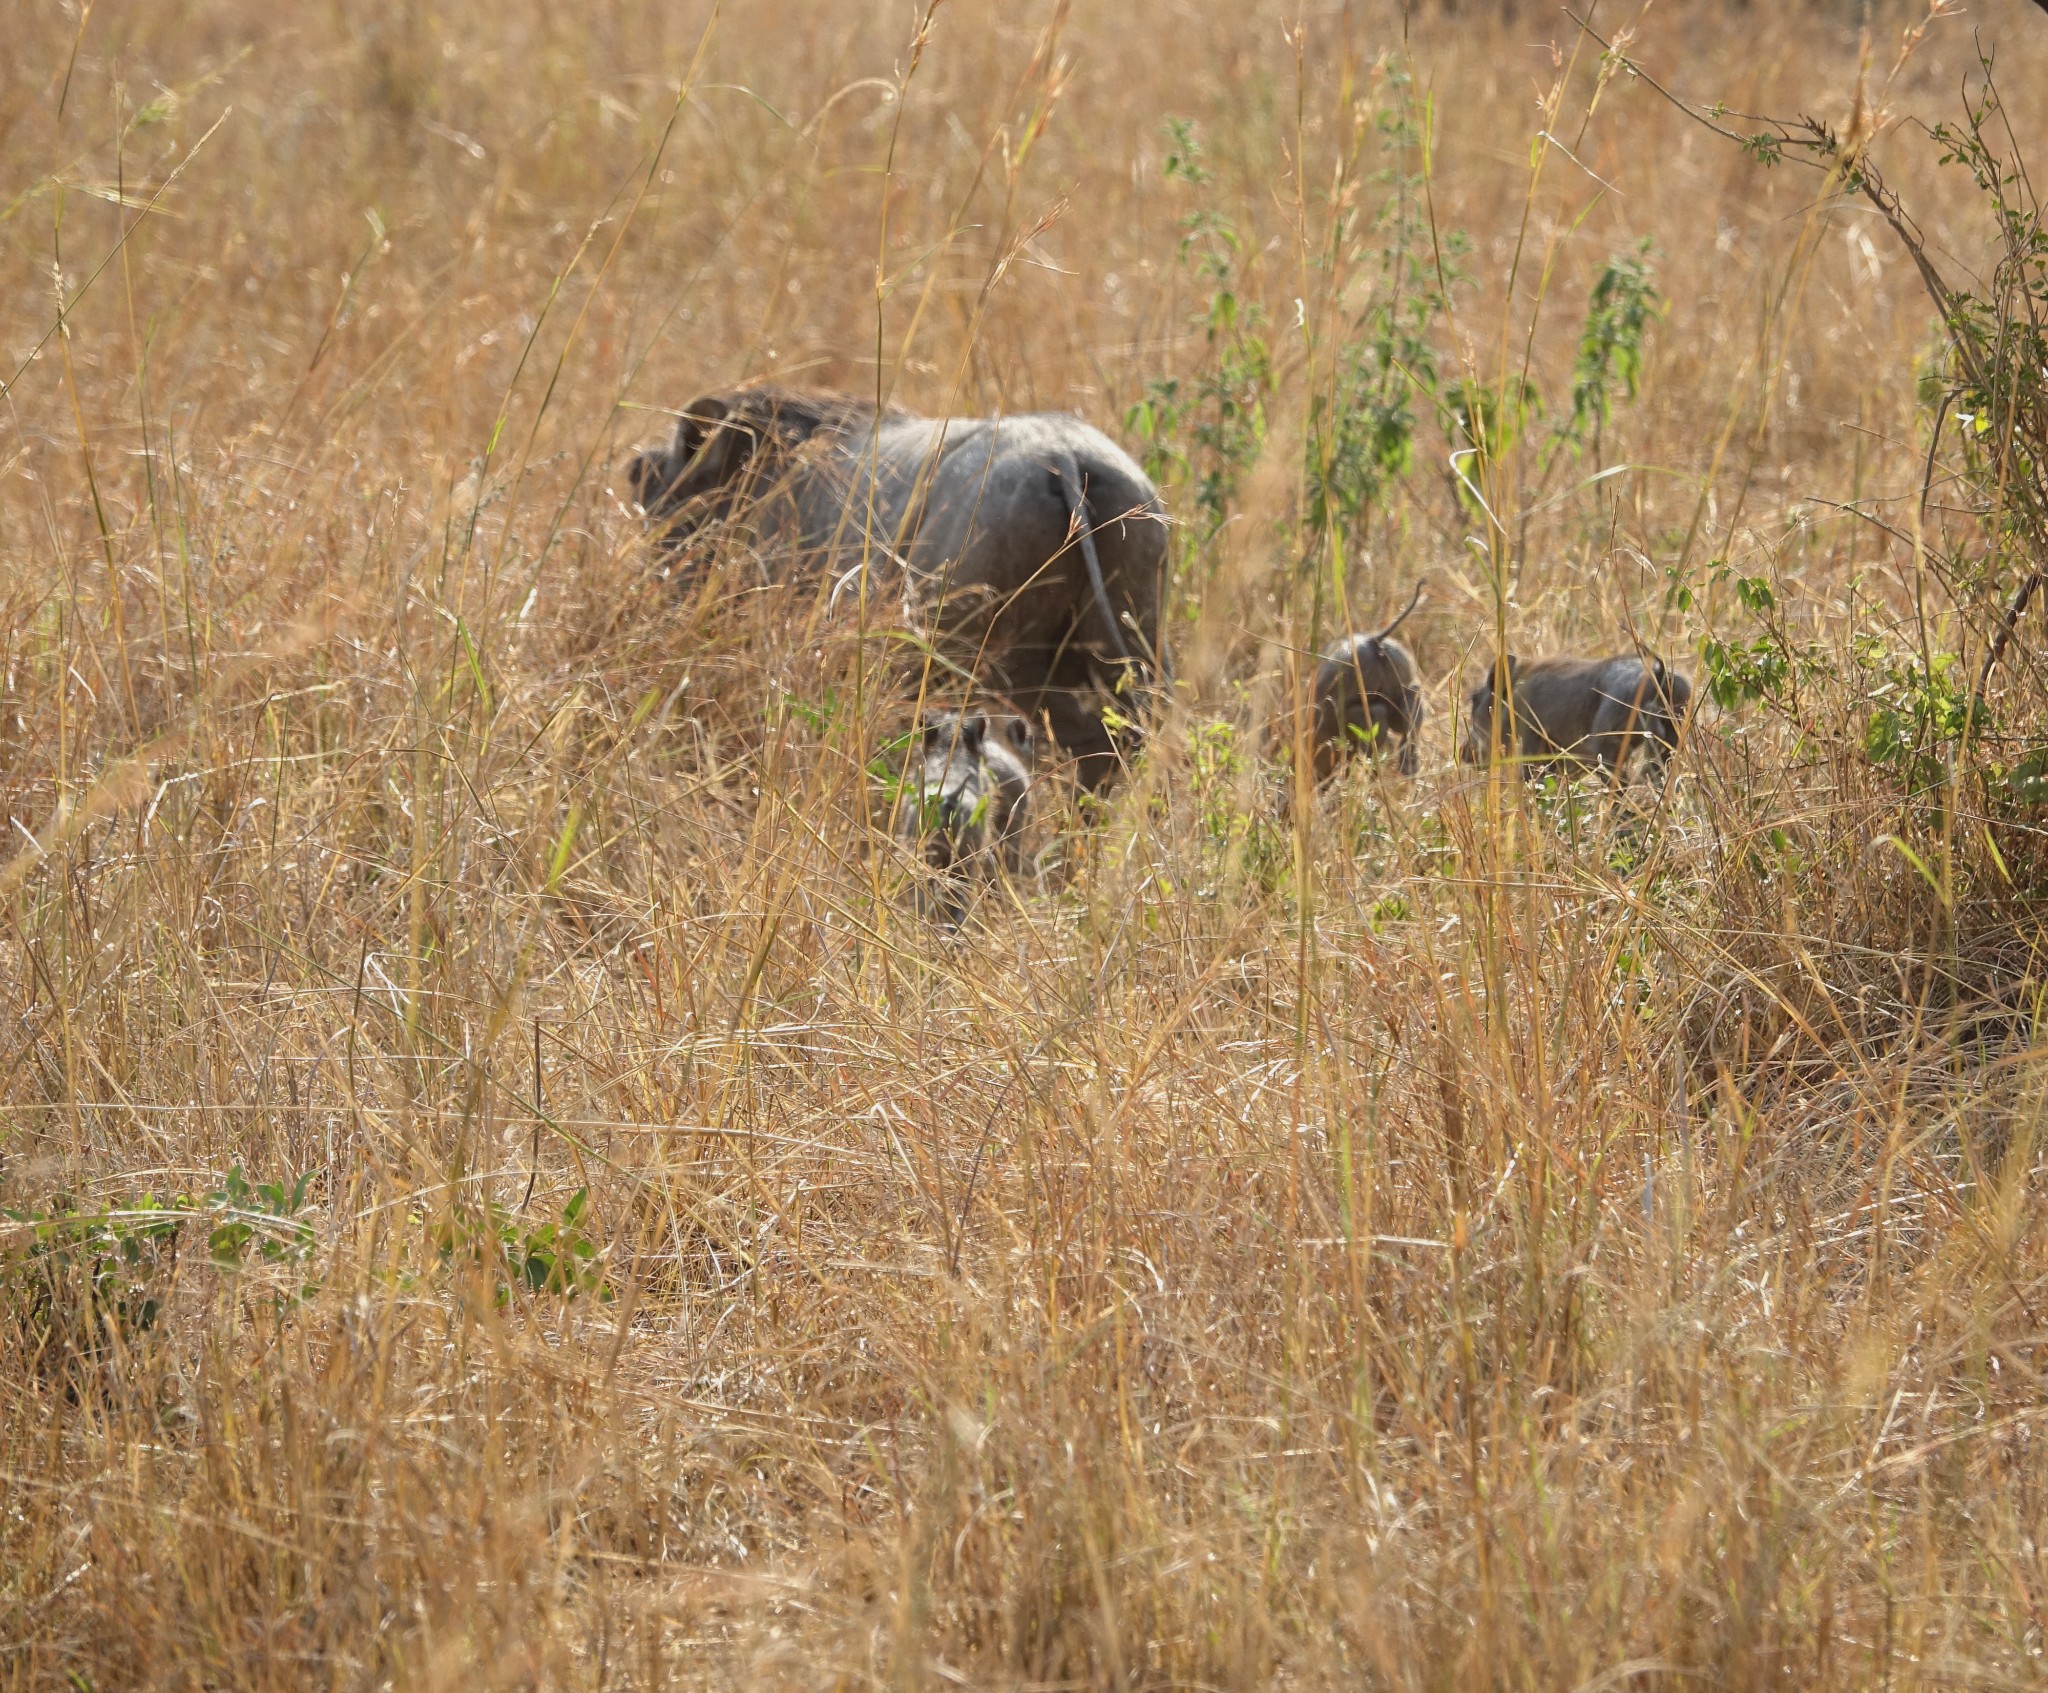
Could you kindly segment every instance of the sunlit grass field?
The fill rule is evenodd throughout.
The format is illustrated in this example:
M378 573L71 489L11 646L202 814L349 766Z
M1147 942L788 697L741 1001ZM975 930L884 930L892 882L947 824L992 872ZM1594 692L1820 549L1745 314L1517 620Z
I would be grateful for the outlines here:
M1758 114L1817 117L1882 172L1952 281L1989 274L1992 211L1923 125L1959 121L1995 50L2003 156L2043 164L2048 15L2015 0L1944 18L1886 3L1513 4L841 3L17 0L0 64L0 1687L30 1689L2035 1687L2048 1645L2048 1222L2040 1125L2042 635L2036 603L1991 671L1982 725L1955 719L2028 556L1998 528L1922 275L1857 183L1751 144ZM1144 749L1104 806L1045 783L1026 875L984 890L958 932L922 918L886 818L909 630L756 570L742 531L661 581L623 467L697 393L773 379L944 414L1071 409L1148 460L1175 516L1168 664ZM1530 784L1453 760L1463 696L1503 643L1516 652L1658 650L1694 677L1698 706L1667 785ZM1432 710L1415 779L1365 761L1323 794L1301 778L1307 660L1336 633L1389 618L1423 582L1412 638Z

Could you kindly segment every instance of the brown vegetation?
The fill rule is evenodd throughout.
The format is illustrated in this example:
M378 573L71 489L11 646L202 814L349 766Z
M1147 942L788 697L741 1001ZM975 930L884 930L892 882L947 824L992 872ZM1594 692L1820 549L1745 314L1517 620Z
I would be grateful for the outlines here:
M0 1687L2007 1687L2039 1683L2048 1581L2048 1270L2032 1034L2041 992L2034 814L1945 768L1934 793L1871 724L1909 718L1943 649L1974 677L2013 565L1984 565L1961 437L1932 438L1944 366L1922 278L1866 204L1712 134L1543 5L1116 5L886 5L194 0L24 0L0 60L0 989ZM1115 433L1161 377L1248 383L1263 417L1203 506L1201 411L1154 435L1182 532L1171 689L1142 762L1103 808L1070 800L958 935L917 920L888 818L901 622L710 559L678 589L655 579L621 467L692 394L757 378L830 385L928 411L1069 407ZM1981 268L1994 232L1981 198L1906 117L1954 117L1982 36L2015 89L2048 71L2048 25L2019 0L1936 25L1893 76L1905 5L1801 4L1587 4L1597 27L1684 97L1826 119L1882 166L1952 278ZM1452 763L1458 695L1488 652L1657 648L1694 670L1709 639L1792 659L1754 698L1705 698L1663 796L1536 790ZM1408 192L1421 274L1470 271L1426 327L1441 383L1534 381L1547 410L1458 481L1444 421L1418 400L1412 461L1319 540L1304 491L1335 358L1381 270L1376 214ZM1305 678L1337 626L1378 627L1424 576L1433 593L1405 629L1431 693L1420 776L1364 761L1325 797L1294 770ZM1649 237L1657 292L1640 387L1554 451L1595 279ZM2024 769L2039 608L1994 674L1998 770Z

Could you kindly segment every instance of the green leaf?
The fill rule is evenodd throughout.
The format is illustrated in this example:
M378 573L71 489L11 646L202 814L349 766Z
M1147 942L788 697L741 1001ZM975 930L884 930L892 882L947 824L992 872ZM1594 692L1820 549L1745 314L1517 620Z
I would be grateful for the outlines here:
M552 853L544 887L544 892L553 893L569 863L580 819L581 801L572 801L562 830Z

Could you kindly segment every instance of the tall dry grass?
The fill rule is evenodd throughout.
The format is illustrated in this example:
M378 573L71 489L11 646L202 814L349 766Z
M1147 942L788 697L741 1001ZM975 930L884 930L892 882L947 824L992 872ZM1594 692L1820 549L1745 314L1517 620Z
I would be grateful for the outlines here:
M1982 647L1929 581L1913 529L1931 423L1915 392L1935 331L1911 267L1872 218L1694 125L1545 7L991 6L799 6L315 5L29 0L0 59L0 565L6 1025L0 1037L0 1680L10 1687L1302 1686L2034 1686L2048 1585L2036 925L2019 846L1932 845L1863 752L1854 645ZM778 376L955 409L1070 407L1114 429L1153 378L1201 366L1206 283L1177 257L1185 216L1229 216L1277 359L1266 449L1219 538L1150 751L1103 815L1049 818L1036 883L990 895L958 936L914 918L867 767L903 719L865 646L802 591L659 585L619 488L622 452L702 388ZM1532 494L1527 460L1489 469L1498 536L1451 492L1436 427L1345 586L1357 622L1431 581L1415 640L1438 713L1422 778L1289 798L1281 768L1298 652L1343 615L1296 565L1303 422L1344 300L1316 252L1341 158L1367 212L1403 62L1429 108L1428 217L1473 239L1441 345L1446 368L1565 385L1597 266L1649 236L1668 312L1601 452ZM1713 562L1762 580L1817 665L1801 715L1706 708L1663 801L1529 800L1449 764L1452 699L1503 629L1522 650L1652 639L1679 655L1737 615ZM1599 6L1670 87L1745 111L1851 112L1863 53L1857 6ZM1903 120L1876 147L1945 261L1978 263L1989 218ZM1884 94L1894 118L1946 116L1976 59L1956 21L1933 32ZM2015 91L2048 75L2048 26L2017 0L1975 16ZM1211 181L1164 181L1165 118L1195 120ZM1877 8L1865 85L1883 82L1908 10Z

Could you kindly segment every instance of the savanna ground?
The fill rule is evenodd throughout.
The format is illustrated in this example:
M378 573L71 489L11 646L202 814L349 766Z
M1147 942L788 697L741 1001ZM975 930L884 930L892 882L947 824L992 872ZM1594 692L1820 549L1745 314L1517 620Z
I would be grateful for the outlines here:
M2048 1585L2048 1210L2039 1127L2041 607L1985 669L2002 607L2043 559L2029 224L2007 223L1918 121L1962 121L1996 48L2000 158L2039 140L2048 17L2016 0L1935 21L1893 5L1598 2L1581 13L1675 95L1835 125L1817 170L1748 117L1691 117L1550 5L945 4L921 27L908 5L180 0L20 0L0 60L0 794L0 1684L22 1688L2038 1686ZM1049 804L1023 884L989 891L957 935L918 920L884 819L906 633L749 574L743 534L675 586L654 580L622 460L699 390L776 377L942 410L1073 408L1151 459L1176 514L1171 678L1147 749L1105 809ZM1456 700L1503 638L1517 651L1654 646L1694 674L1701 706L1666 788L1529 787L1452 762ZM1399 607L1413 581L1433 718L1417 780L1361 769L1320 797L1294 779L1302 651ZM1911 255L1865 190L1874 162L1989 335L1951 352Z

